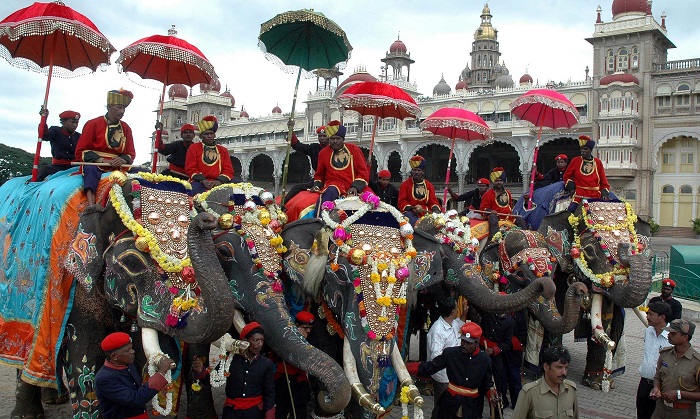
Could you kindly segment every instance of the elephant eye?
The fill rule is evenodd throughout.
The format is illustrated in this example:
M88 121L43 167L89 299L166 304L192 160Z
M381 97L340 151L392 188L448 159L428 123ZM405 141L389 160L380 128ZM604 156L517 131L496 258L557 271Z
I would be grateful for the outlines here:
M134 249L129 249L115 256L116 263L129 275L133 277L141 275L149 271L149 264L144 254Z
M596 250L594 246L589 244L583 247L583 252L587 260L592 260L596 258Z

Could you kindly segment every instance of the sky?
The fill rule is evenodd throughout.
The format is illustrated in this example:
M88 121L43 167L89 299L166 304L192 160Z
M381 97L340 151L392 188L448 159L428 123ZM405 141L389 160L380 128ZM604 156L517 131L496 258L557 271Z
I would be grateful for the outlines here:
M291 111L296 75L287 73L265 58L258 46L260 24L285 11L310 8L323 13L345 30L353 49L341 82L358 68L363 67L376 77L380 75L381 60L399 36L415 61L409 74L421 94L430 95L442 76L453 89L463 68L469 63L474 31L479 27L483 1L445 0L430 2L419 0L351 0L326 1L318 0L217 1L213 0L121 0L106 8L103 2L90 0L64 0L65 4L87 16L110 41L117 51L111 58L111 65L102 71L73 78L52 78L48 104L50 125L59 125L58 113L69 109L82 113L78 132L86 121L104 114L107 90L123 88L133 91L135 97L123 119L131 126L134 133L138 163L149 160L150 143L162 84L142 80L138 75L120 73L117 65L118 51L137 40L155 34L164 34L174 24L179 37L197 46L213 65L224 89L228 87L235 99L236 110L244 106L251 117L267 116L277 104L285 114ZM593 35L597 5L601 5L603 22L612 21L611 0L541 0L529 2L509 0L491 0L492 25L498 30L501 57L516 82L526 70L538 83L584 80L586 66L592 69L592 46L584 39ZM0 58L0 143L34 152L39 118L38 112L43 101L48 76L14 67ZM700 28L695 20L696 0L654 0L652 7L653 15L659 23L662 11L666 11L668 35L677 48L669 51L669 60L700 58ZM304 111L306 94L316 90L316 79L302 79L296 109ZM3 0L0 4L0 18L33 3L28 0ZM50 147L45 143L40 155L50 157Z

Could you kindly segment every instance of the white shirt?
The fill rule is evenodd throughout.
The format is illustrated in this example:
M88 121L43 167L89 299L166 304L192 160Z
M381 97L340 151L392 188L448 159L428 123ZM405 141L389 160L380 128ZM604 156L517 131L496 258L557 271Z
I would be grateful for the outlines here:
M427 360L431 361L442 353L445 348L452 347L460 346L460 334L461 328L464 323L461 319L457 318L453 320L452 324L448 324L441 316L431 327L427 335ZM445 383L449 382L445 369L444 368L431 376L436 382Z
M668 341L668 331L663 331L657 336L656 331L653 326L648 326L645 332L644 347L644 357L639 369L640 376L647 379L653 379L655 375L660 349L671 346Z

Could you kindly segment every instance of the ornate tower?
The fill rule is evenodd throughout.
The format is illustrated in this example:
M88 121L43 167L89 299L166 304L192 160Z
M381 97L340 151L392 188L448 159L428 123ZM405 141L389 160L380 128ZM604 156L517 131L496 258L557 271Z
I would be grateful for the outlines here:
M385 58L380 60L385 64L386 78L387 81L392 80L397 80L409 82L410 80L410 65L416 62L410 58L410 53L408 53L406 45L397 37L397 40L393 42L388 51ZM406 66L407 73L404 77L403 70ZM391 68L391 73L389 72L389 68Z
M468 66L459 78L467 82L470 89L493 88L496 77L500 74L500 59L499 44L497 40L497 31L492 25L491 21L492 15L487 2L482 10L481 19L481 24L474 34L474 40L472 44L471 61L471 71Z

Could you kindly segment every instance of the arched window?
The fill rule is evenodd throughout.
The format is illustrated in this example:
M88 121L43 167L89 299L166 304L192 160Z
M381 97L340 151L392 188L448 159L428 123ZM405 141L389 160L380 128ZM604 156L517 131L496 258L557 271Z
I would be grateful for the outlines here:
M617 70L624 70L628 69L629 65L629 57L627 48L623 48L618 51L617 60Z
M606 64L608 73L609 72L613 72L615 69L615 62L614 53L611 48L606 54L607 58L606 60L607 64Z
M662 189L662 193L674 193L674 187L671 185L664 185Z
M631 48L630 63L630 68L635 69L639 67L639 49L636 45Z
M692 187L689 185L682 185L680 188L680 194L692 194Z

